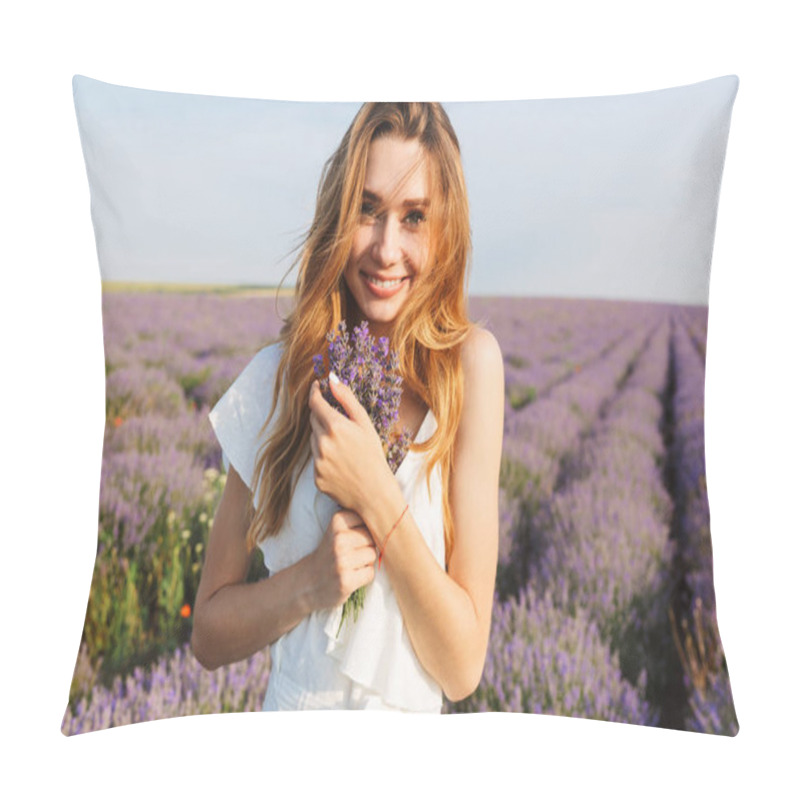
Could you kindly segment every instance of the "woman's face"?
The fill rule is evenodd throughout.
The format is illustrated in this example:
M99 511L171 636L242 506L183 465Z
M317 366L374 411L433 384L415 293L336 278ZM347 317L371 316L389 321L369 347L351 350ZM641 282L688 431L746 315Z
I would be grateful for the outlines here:
M373 141L369 147L360 218L344 274L346 283L357 306L358 323L366 318L373 336L389 336L393 322L427 266L428 238L429 175L423 149L418 140L404 140L390 135Z

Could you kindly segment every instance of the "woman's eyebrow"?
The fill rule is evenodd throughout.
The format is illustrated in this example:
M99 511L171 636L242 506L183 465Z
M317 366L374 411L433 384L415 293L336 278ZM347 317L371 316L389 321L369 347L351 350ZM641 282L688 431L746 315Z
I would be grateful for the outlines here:
M408 199L402 202L402 207L427 207L431 204L428 198L421 198L419 199ZM365 188L363 191L363 198L380 204L382 201L379 195Z

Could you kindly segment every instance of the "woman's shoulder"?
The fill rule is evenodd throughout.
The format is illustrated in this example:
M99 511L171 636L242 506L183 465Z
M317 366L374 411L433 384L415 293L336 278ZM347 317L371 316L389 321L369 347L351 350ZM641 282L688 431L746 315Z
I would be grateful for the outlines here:
M503 374L503 358L501 349L493 333L487 329L473 324L470 329L462 345L461 356L465 379L486 376L490 379L495 376Z
M503 357L500 347L494 335L488 330L475 325L471 329L462 345L462 365L465 385L464 402L459 428L461 435L478 442L485 436L493 437L496 429L502 432L505 384Z

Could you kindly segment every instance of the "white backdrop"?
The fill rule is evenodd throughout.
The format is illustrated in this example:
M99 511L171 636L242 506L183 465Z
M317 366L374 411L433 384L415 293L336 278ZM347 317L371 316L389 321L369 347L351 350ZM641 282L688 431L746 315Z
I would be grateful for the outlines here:
M697 796L735 791L769 797L791 774L797 701L793 582L799 530L793 502L797 494L797 323L791 321L796 284L797 150L792 140L798 62L788 3L766 1L757 12L723 2L673 0L662 5L628 2L523 4L498 0L475 10L459 3L249 3L163 2L109 3L76 1L8 5L0 21L3 96L2 158L3 370L2 412L6 467L2 596L5 711L4 784L35 794L62 786L85 797L194 796L327 792L336 795L474 793L495 798L603 791L625 797ZM735 739L540 716L500 714L436 719L333 713L223 715L148 723L67 739L59 733L84 617L94 557L104 412L104 379L99 277L89 210L89 195L71 98L71 78L76 72L116 84L203 94L314 100L410 99L481 100L620 94L676 86L733 73L740 77L722 186L711 280L706 405L707 462L718 614L741 730Z

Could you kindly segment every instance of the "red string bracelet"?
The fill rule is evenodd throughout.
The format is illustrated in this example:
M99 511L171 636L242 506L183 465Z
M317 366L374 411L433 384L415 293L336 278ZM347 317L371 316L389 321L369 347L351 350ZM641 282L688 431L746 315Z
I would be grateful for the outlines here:
M392 527L387 535L384 540L383 545L380 549L378 561L378 569L379 571L382 561L383 553L385 552L386 544L391 534L399 524L406 511L407 511L409 506L407 504L395 523Z

